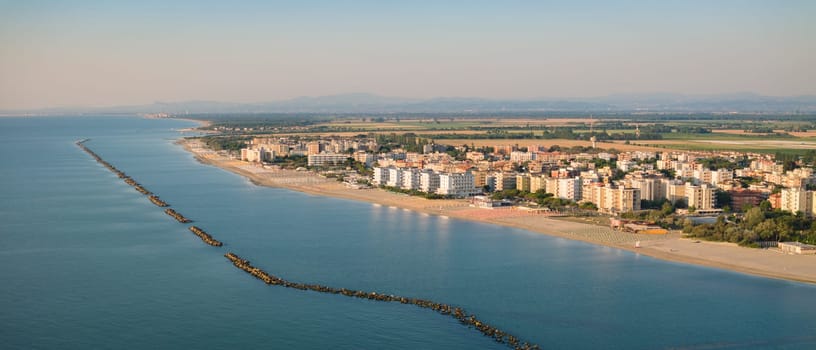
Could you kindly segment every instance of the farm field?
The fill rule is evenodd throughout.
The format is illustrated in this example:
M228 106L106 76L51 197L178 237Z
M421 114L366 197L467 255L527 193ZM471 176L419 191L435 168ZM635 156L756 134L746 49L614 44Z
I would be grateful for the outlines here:
M774 153L778 151L788 153L801 153L807 150L816 150L816 142L807 140L786 140L782 139L776 140L772 139L758 140L711 139L686 139L678 140L653 140L635 141L634 144L671 149L689 150L710 151L734 151L764 153Z
M558 139L441 139L434 142L450 146L473 145L480 147L486 146L491 147L502 145L516 145L523 147L534 145L549 147L556 145L563 147L568 147L579 146L590 147L592 142L580 140ZM614 149L622 151L663 151L667 149L652 146L634 145L632 144L628 145L621 142L599 142L595 145L600 149Z

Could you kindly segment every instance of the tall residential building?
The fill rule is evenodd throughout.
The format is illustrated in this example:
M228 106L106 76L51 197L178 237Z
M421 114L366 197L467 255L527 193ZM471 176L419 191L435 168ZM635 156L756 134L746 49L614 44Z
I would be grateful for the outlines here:
M419 189L424 192L431 193L436 192L439 187L439 174L430 170L426 170L420 173L420 185Z
M516 176L516 189L520 191L524 191L531 192L531 178L529 174L520 174Z
M556 197L558 197L558 188L559 190L558 182L558 178L550 177L544 179L544 188L546 193L548 193L552 194Z
M241 160L252 162L261 162L269 160L274 159L276 153L267 150L263 147L257 148L259 149L245 148L241 149Z
M388 182L390 173L390 168L382 167L373 167L373 178L372 183L377 186L384 185Z
M582 182L580 176L575 178L569 178L557 179L558 186L556 196L560 198L575 201L581 200Z
M421 173L419 169L415 168L406 168L401 171L402 181L401 188L408 190L415 190L419 189L420 185L420 175Z
M402 170L398 168L389 168L388 170L389 172L388 179L386 183L386 186L393 187L400 187L402 184Z
M472 170L471 173L473 174L474 178L474 184L475 188L480 189L485 188L483 187L487 185L487 171L476 170Z
M698 185L686 184L685 191L688 206L700 209L711 209L715 207L716 201L715 188L707 184Z
M661 179L661 186L663 187L662 192L665 198L672 203L675 203L681 199L686 200L685 188L685 184L681 181L666 179Z
M601 212L614 213L620 213L640 210L640 190L635 188L616 187L605 186L603 187L594 187L593 190L594 203Z
M627 212L640 210L640 201L641 203L640 191L639 189L631 188L626 188L620 187L616 193L616 209L620 212Z
M466 197L474 193L474 182L473 176L469 171L464 173L447 173L439 174L439 187L437 191L438 194L461 198L462 197Z
M806 215L812 215L813 209L813 193L802 188L788 188L781 191L781 201L780 209L792 212L793 213L800 211Z
M545 189L546 182L544 181L545 177L543 176L532 176L530 180L530 192L534 193L542 189Z
M307 155L311 155L318 154L322 151L322 147L320 143L318 142L311 142L307 144Z
M641 199L643 200L656 201L665 198L665 193L663 193L664 186L662 186L659 179L651 178L636 178L629 181L629 186L633 188L638 188L641 193Z
M516 189L516 174L500 172L494 175L495 181L495 186L494 191L500 191L512 189Z
M309 166L316 166L333 165L340 164L346 161L350 157L345 154L323 153L319 154L312 154L308 155L307 164Z

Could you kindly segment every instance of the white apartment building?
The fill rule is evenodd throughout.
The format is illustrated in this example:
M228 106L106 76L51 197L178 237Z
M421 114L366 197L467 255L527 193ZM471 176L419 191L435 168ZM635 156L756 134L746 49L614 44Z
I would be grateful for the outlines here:
M388 169L389 173L388 178L385 184L390 187L400 187L402 184L402 170L398 168L390 168Z
M783 210L789 211L793 213L800 211L806 215L811 216L813 212L813 193L802 188L786 188L781 191L781 204L780 208Z
M389 181L390 168L382 167L373 167L373 176L372 183L377 186L381 185L385 185Z
M557 192L556 196L560 198L575 201L581 200L582 185L582 181L580 177L574 178L566 178L557 180Z
M420 175L421 173L419 169L415 168L406 168L401 171L402 179L401 189L412 190L418 190L420 186Z
M447 173L439 174L439 187L437 191L438 194L456 197L466 197L474 193L474 180L473 176L469 171L464 173Z
M309 154L308 159L307 166L316 166L333 165L342 163L346 161L350 156L346 154L324 153L318 154Z
M421 172L419 177L420 181L419 189L424 192L431 193L436 192L439 187L440 180L439 178L439 174L435 172L426 170L426 171Z

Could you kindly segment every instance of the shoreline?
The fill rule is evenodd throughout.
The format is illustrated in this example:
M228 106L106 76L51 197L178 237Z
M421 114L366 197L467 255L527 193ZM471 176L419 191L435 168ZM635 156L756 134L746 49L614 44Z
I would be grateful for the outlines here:
M633 234L613 230L607 227L567 220L556 219L540 214L531 214L520 210L508 209L483 209L470 207L467 200L432 200L375 189L350 189L335 180L323 178L311 172L271 169L224 157L215 152L202 147L198 141L181 138L176 142L203 164L210 165L245 177L255 185L293 190L307 194L352 200L415 211L421 213L521 229L546 235L620 249L666 261L703 266L763 277L816 284L816 256L789 255L773 250L740 247L732 243L700 241L683 238L677 233L662 235ZM635 241L640 241L641 248L634 247Z

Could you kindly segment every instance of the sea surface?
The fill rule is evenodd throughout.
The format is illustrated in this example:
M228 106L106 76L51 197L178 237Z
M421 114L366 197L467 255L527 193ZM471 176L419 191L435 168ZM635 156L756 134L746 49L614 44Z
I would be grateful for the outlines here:
M268 272L289 280L429 299L462 307L487 322L547 349L816 349L816 286L657 260L630 252L503 227L426 215L395 208L256 186L239 176L198 162L174 143L193 122L131 117L40 117L32 118L0 118L0 349L256 349L505 349L503 345L430 310L394 303L385 303L268 286L232 266L222 255L232 250ZM75 140L90 138L86 145L226 244L221 248L208 247L189 231L74 145Z

